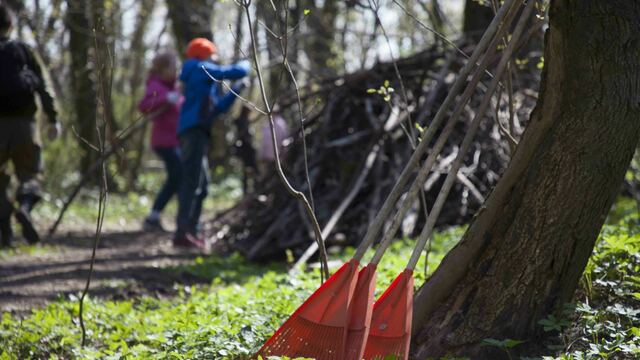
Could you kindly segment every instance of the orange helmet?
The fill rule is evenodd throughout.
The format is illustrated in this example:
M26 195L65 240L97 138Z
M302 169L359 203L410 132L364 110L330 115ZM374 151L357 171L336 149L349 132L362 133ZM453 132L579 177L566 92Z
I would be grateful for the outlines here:
M195 38L189 42L186 53L188 58L196 58L201 60L205 60L209 58L217 52L217 48L214 43L209 40L205 38Z

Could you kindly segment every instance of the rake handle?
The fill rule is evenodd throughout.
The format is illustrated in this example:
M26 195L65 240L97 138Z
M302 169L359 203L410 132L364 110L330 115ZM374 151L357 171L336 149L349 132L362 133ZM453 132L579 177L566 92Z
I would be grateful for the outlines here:
M507 0L499 10L484 34L468 61L463 68L451 89L424 135L402 172L365 235L353 258L360 261L375 239L392 210L394 205L403 192L404 187L417 167L421 158L428 148L428 145L437 130L446 116L446 110L455 100L456 95L460 92L465 83L467 78L475 66L477 61L487 48L494 36L508 11L515 0Z
M416 246L407 265L407 269L413 270L416 266L424 248L433 231L437 219L444 205L444 203L455 180L458 172L464 160L466 153L471 145L484 115L489 105L492 96L499 82L500 77L504 72L519 39L527 23L536 1L529 1L526 6L519 20L508 44L501 58L494 76L484 96L480 107L473 120L470 128L464 138L457 156L439 194L418 239Z
M488 47L487 53L483 57L471 80L457 103L453 113L429 154L406 196L401 203L400 208L394 217L390 228L385 232L384 237L372 258L371 263L378 264L385 252L392 242L406 214L413 204L413 200L421 188L432 169L446 142L453 131L463 111L465 106L473 94L486 71L497 49L497 45L502 39L501 35L511 24L517 11L511 11L507 16ZM513 9L517 8L522 1L518 0Z

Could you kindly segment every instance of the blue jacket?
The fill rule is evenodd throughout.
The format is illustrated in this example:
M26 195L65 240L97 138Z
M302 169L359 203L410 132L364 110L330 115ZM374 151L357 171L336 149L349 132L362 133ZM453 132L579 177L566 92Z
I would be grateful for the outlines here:
M219 81L224 79L233 80L243 78L249 73L250 65L248 61L244 61L231 65L220 65L207 61L203 61L196 59L189 59L183 65L180 78L184 85L184 102L181 109L178 130L178 134L199 125L208 131L216 116L227 111L235 99L235 95L230 92L224 94L219 83L213 80L212 77Z

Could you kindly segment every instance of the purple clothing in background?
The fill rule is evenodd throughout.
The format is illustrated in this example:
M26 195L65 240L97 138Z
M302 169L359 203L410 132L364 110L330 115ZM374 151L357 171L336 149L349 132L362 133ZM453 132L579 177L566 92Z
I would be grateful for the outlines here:
M269 122L267 119L262 128L262 141L258 157L260 160L267 161L275 161L275 156L274 154L272 136ZM284 149L283 142L289 135L289 128L283 117L279 115L274 115L273 118L276 137L279 146L278 148L280 152Z
M152 118L151 144L152 148L159 148L176 147L180 145L177 136L177 130L182 98L176 104L172 104L167 101L167 94L173 91L178 91L175 80L171 83L167 83L163 81L156 75L151 74L148 78L144 97L139 103L138 107L141 112L148 115L152 114L156 115ZM159 110L161 112L156 114Z

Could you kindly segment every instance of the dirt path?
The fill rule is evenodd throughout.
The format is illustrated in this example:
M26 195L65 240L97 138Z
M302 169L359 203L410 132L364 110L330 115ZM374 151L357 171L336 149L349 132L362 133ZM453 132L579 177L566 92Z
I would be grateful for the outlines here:
M191 261L199 255L193 252L177 250L171 246L171 234L157 234L132 231L134 232L112 232L104 234L97 255L97 260L91 284L91 296L97 296L109 299L121 299L146 294L158 297L171 296L174 292L174 283L191 284L203 281L188 274L165 269ZM84 287L88 272L93 238L89 232L84 234L69 234L55 238L35 254L20 254L0 260L0 311L21 312L44 304L60 296L79 293Z

